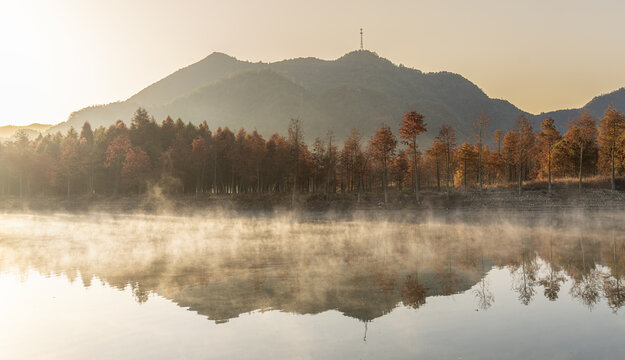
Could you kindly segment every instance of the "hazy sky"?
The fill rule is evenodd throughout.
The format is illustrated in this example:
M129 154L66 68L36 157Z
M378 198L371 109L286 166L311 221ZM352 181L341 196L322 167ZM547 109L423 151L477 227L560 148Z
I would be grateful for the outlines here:
M224 52L240 59L266 62L290 58L312 56L332 60L359 47L359 28L364 27L366 48L395 63L429 72L444 70L460 73L478 85L491 97L507 99L522 109L533 113L583 105L594 96L625 86L625 48L623 44L625 3L617 0L543 0L507 1L503 0L361 1L209 1L113 0L101 1L79 0L0 0L0 102L3 106L0 124L57 123L66 120L70 113L85 106L123 100L155 81L216 51Z

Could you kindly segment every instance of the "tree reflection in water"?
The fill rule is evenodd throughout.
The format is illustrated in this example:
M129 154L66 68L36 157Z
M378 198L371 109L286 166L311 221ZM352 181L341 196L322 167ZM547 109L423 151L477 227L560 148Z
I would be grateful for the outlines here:
M427 289L424 286L418 282L418 275L408 275L402 286L401 290L402 298L402 303L406 306L416 309L425 304L426 300Z
M625 241L615 235L622 233L623 221L607 223L600 218L592 228L576 226L574 219L556 226L518 221L500 221L484 224L468 221L433 221L414 223L398 221L363 220L311 221L282 217L197 217L191 227L185 217L136 215L123 217L102 216L96 221L92 217L68 216L13 217L6 215L0 221L0 271L16 271L24 275L32 268L43 274L66 274L69 278L81 280L87 288L94 276L113 287L124 290L129 286L137 302L149 301L150 293L162 296L220 323L250 311L271 309L300 314L314 314L333 309L364 322L366 331L369 322L392 311L399 305L418 311L427 306L427 297L468 292L475 296L476 308L483 311L495 307L495 295L490 286L488 274L495 268L505 269L512 289L516 292L519 303L528 306L535 300L536 286L544 287L545 298L555 301L562 296L561 288L568 289L568 294L591 310L603 301L615 313L625 305Z
M547 265L547 269L548 275L544 276L539 280L539 284L544 287L544 293L545 297L551 301L554 301L558 299L558 295L562 284L565 282L566 278L558 267L555 263L553 257L553 229L549 229L549 261Z
M537 283L537 273L539 269L539 266L537 262L536 255L533 251L533 245L530 239L524 237L521 241L521 250L519 255L510 266L510 270L512 279L512 288L519 294L518 297L519 301L524 305L529 305L535 294L535 287Z
M603 284L603 296L607 299L608 305L614 313L617 313L619 309L625 305L625 288L623 285L623 275L622 270L625 266L625 260L623 254L625 251L625 243L621 241L620 245L617 245L616 235L616 231L612 229L612 256L606 252L605 257L610 260L608 264L610 271L608 274L604 274Z
M489 287L490 285L486 277L487 276L482 276L479 282L474 289L474 294L478 301L477 309L484 311L490 308L493 304L495 300L494 294L492 292ZM480 246L481 259L480 264L480 268L482 273L486 273L484 257L483 246Z

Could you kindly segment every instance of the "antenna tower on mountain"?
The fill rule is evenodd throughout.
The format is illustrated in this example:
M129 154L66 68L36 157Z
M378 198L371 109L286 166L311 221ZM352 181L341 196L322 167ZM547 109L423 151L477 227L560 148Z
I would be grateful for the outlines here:
M364 29L360 28L360 50L364 50L363 41L363 30Z

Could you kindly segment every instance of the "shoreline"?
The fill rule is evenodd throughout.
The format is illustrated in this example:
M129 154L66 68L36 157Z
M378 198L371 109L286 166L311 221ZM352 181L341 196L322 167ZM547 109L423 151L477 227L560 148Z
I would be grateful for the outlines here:
M284 212L343 213L357 211L374 212L413 211L417 213L430 212L435 213L461 211L481 212L510 211L601 210L625 210L625 192L593 188L583 189L581 193L576 189L566 188L553 190L551 195L545 190L527 189L520 194L515 190L508 188L494 189L452 191L448 196L444 193L425 191L421 194L421 201L417 204L413 193L391 193L389 204L384 204L381 200L384 195L376 193L363 193L358 201L358 194L301 194L297 196L295 204L291 205L291 194L284 193L250 194L232 194L168 195L170 196L147 194L115 197L79 196L70 199L52 196L37 196L21 199L14 197L0 198L0 211L9 212L21 211L30 212L62 212L79 213L98 211L111 212L143 212L147 213L166 212L185 214L203 210L219 210L235 212Z

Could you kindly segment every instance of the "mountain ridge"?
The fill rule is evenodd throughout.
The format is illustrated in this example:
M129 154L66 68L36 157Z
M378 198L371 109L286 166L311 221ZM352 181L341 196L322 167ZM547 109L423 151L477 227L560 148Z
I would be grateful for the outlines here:
M602 116L605 109L610 105L612 105L620 111L625 112L625 87L622 87L616 90L596 96L580 108L562 109L549 112L543 112L535 116L540 118L551 117L556 121L556 123L561 130L565 129L568 122L581 114L584 110L588 110L592 115L598 118Z
M15 136L18 131L23 131L27 136L32 137L38 136L41 133L45 132L54 125L49 124L33 123L28 125L10 125L0 126L0 141L7 140Z
M401 65L397 65L371 51L359 50L350 52L334 60L324 60L312 57L289 59L270 63L242 61L223 53L216 52L151 84L126 100L114 103L84 108L72 113L67 121L52 127L49 131L65 131L71 126L78 128L87 120L95 127L108 126L118 120L129 121L136 108L145 107L159 121L168 116L197 124L206 120L211 128L222 127L256 129L266 137L275 132L284 133L291 118L302 118L307 139L324 136L330 130L338 137L345 137L352 128L356 128L364 135L372 134L381 123L389 123L395 131L402 115L407 111L416 110L425 115L429 131L423 136L426 141L432 140L441 124L449 123L456 128L460 141L472 139L474 117L482 110L492 118L488 131L513 128L515 118L522 114L537 123L547 116L553 116L562 130L568 120L580 113L582 109L567 109L533 115L520 109L505 99L490 98L479 86L459 74L445 71L427 73ZM613 92L597 96L584 106L596 117L603 113L601 107L606 101L614 103L619 110L625 110L625 88Z

